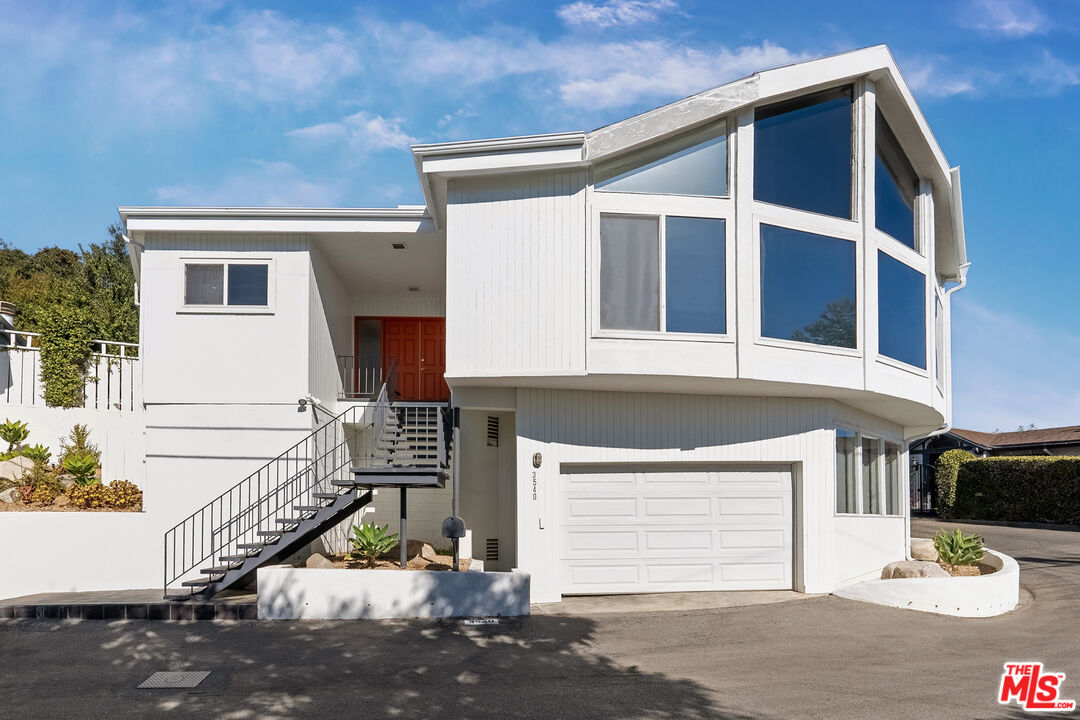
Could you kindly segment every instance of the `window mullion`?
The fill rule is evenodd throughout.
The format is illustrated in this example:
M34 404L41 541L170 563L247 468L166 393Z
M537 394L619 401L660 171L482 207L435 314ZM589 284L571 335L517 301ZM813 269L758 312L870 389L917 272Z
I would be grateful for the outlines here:
M230 263L226 262L223 262L222 301L222 306L228 306L229 304L228 284L229 280L229 267Z
M666 254L666 214L659 214L658 219L659 226L658 233L659 242L658 243L659 291L659 331L666 332L667 327L667 281Z

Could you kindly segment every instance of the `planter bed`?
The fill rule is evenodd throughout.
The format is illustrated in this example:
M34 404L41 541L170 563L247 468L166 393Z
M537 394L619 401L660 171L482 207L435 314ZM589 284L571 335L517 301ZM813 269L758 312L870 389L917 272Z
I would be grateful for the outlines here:
M515 616L529 615L530 577L527 573L467 571L457 572L437 570L431 571L394 572L387 568L364 569L273 566L258 569L258 618L263 619L350 619Z
M981 574L944 577L918 577L869 580L837 589L834 594L840 597L893 607L961 617L992 617L1015 609L1019 600L1019 567L1014 559L1001 553L986 549L982 563Z

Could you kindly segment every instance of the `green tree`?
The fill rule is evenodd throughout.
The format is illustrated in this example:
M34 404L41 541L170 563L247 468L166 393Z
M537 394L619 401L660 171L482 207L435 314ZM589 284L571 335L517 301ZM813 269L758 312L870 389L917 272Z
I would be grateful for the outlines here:
M856 328L856 310L854 301L848 297L828 303L818 320L792 333L791 339L796 341L841 347L856 348L855 332Z

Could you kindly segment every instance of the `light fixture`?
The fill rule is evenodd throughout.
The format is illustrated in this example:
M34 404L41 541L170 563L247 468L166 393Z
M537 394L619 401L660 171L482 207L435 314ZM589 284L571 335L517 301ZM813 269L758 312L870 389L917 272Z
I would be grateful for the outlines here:
M405 242L401 241L395 241L391 243L392 248L396 250L404 250L407 246Z

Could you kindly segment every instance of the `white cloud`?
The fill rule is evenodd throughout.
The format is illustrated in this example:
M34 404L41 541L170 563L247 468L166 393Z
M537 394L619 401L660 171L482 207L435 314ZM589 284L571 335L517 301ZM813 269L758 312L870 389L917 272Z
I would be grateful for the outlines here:
M157 202L170 205L219 206L281 206L316 207L339 206L343 198L347 184L341 180L314 180L288 162L250 161L246 166L226 176L216 185L178 184L159 187L155 191Z
M1041 88L1046 94L1054 94L1072 86L1080 85L1080 66L1071 64L1061 59L1044 49L1040 55L1040 59L1023 71L1034 90Z
M1055 328L1040 326L1036 318L1026 318L995 311L962 299L962 291L953 306L953 331L954 424L958 427L987 431L997 428L1011 430L1022 424L1035 423L1039 428L1076 424L1080 415L1080 381L1075 373L1076 359L1080 354L1080 337Z
M956 95L973 93L976 87L969 73L951 73L943 72L941 68L942 62L938 60L914 60L905 65L903 73L908 84L915 93L922 96L937 97L948 97Z
M418 141L401 130L401 118L386 118L380 115L361 111L346 117L339 121L322 123L289 131L285 135L314 142L343 141L356 150L363 152L376 152L384 150L405 148Z
M631 26L646 22L656 21L663 12L677 9L677 4L672 0L608 0L602 3L590 2L583 0L559 7L555 14L568 25L578 27L608 28L618 26Z
M970 26L989 33L1013 37L1024 37L1048 30L1047 19L1031 0L972 0L966 12L965 23Z

